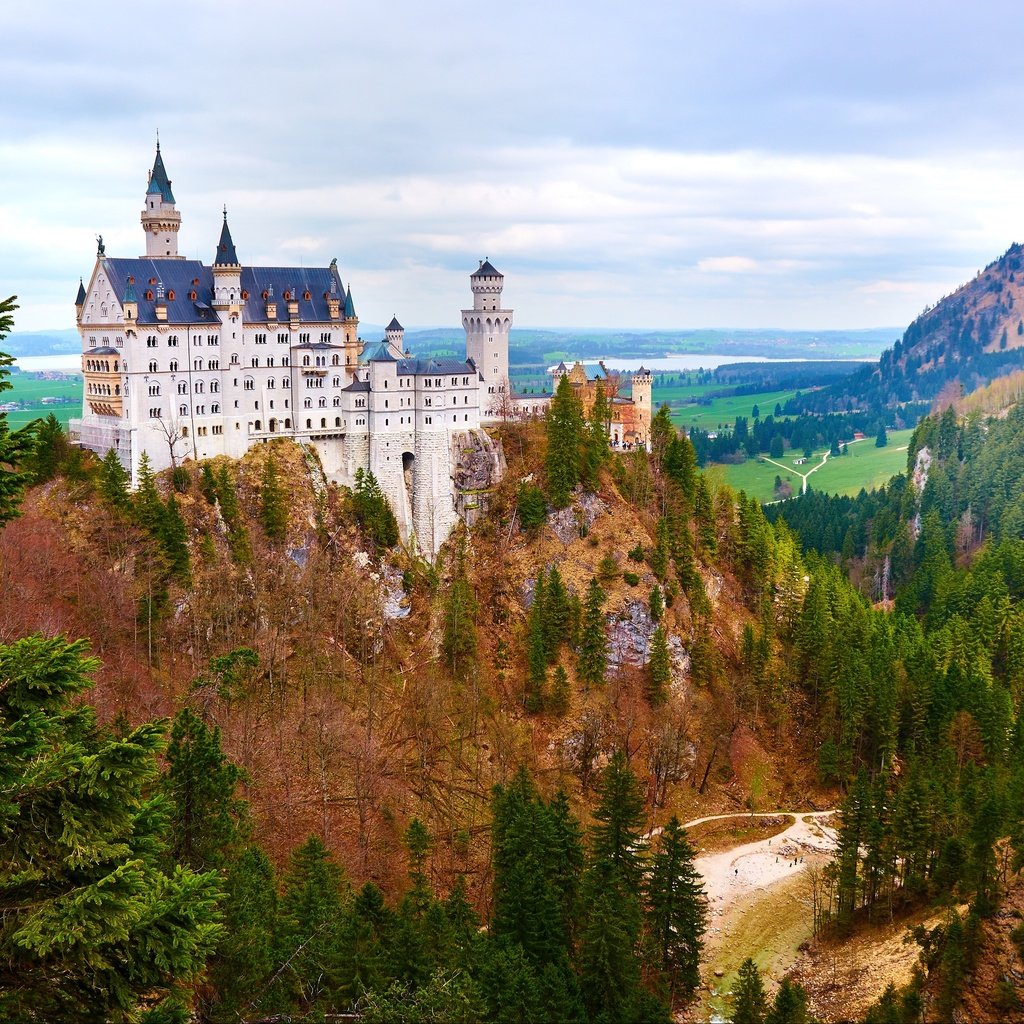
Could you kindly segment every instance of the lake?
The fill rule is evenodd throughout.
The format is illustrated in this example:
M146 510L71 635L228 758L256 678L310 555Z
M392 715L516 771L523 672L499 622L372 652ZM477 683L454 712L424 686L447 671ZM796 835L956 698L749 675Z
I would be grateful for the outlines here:
M33 356L17 357L14 364L25 372L58 371L68 372L81 371L81 355L77 353L68 353L40 356Z
M728 355L701 353L677 354L660 357L628 358L613 356L602 357L598 356L586 358L579 360L586 364L594 364L603 361L608 369L624 372L634 371L642 367L658 372L685 371L701 369L712 370L721 366L742 363L802 363L825 362L847 362L854 364L877 361L873 358L853 359L816 359L796 358L784 359L754 355ZM571 366L571 362L567 362L566 366Z

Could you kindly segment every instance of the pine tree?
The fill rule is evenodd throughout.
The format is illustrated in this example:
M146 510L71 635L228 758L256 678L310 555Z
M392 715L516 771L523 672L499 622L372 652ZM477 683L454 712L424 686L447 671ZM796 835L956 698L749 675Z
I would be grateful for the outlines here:
M566 640L569 624L569 606L568 595L557 566L552 565L546 589L543 625L547 658L550 664L556 661L561 647Z
M570 684L566 669L559 663L554 670L548 703L551 713L558 716L564 716L569 709L571 697Z
M652 707L662 706L667 700L671 681L671 657L664 629L659 626L653 634L647 667L647 698Z
M266 854L257 847L248 847L228 868L225 881L224 920L224 936L211 966L210 977L216 995L210 1013L211 1019L219 1024L245 1019L245 1011L270 1009L268 990L275 968L275 948L278 930L278 906L274 869Z
M339 986L341 963L341 939L346 924L345 906L348 897L347 886L341 871L320 839L313 835L291 854L280 904L279 940L277 958L282 965L271 998L282 999L305 1010L332 1006L332 994Z
M81 700L97 663L86 656L86 642L31 637L0 647L0 729L5 739L0 771L4 796L0 814L0 909L5 924L0 937L0 1019L12 1021L60 1021L69 1024L132 1019L147 1005L171 1001L200 972L221 936L216 907L221 894L217 876L174 865L167 869L166 824L160 799L150 794L159 774L157 758L164 744L163 723L144 724L121 736L98 727L95 711Z
M874 447L880 448L888 446L888 437L884 421L880 424Z
M453 676L459 675L473 661L477 650L477 639L476 620L477 604L472 587L467 577L465 565L465 550L463 545L459 551L457 568L445 598L442 640L442 650Z
M388 548L395 546L399 539L398 525L394 513L373 472L364 472L361 467L355 474L355 487L353 502L355 513L361 527L366 531L373 543L379 547Z
M705 561L712 559L717 551L717 541L714 508L710 492L704 473L699 473L697 479L694 500L694 513L697 535L697 544L698 550Z
M651 450L654 463L659 467L663 465L666 452L669 445L676 434L676 430L671 420L671 410L667 403L662 403L652 420L651 427Z
M38 423L32 452L30 458L26 460L26 466L33 484L39 484L52 479L61 471L68 458L70 447L65 432L54 414L50 413L46 418Z
M112 507L122 511L128 510L130 504L128 488L129 484L129 477L122 465L115 449L109 449L101 462L99 480L99 490L101 495Z
M667 985L672 1000L678 993L689 997L700 983L699 965L704 933L707 926L707 904L702 880L694 866L695 852L677 818L673 817L666 825L659 839L659 846L653 858L647 886L647 952L649 964Z
M787 978L783 978L771 1007L764 1018L765 1024L807 1024L809 1019L808 1008L808 997L803 987Z
M247 804L235 796L236 787L243 777L242 771L228 759L221 748L220 731L216 726L211 729L190 708L184 707L174 718L167 754L168 768L162 785L170 804L169 820L172 858L198 870L223 867L234 857L239 843L247 837Z
M609 437L608 433L610 417L610 411L603 384L599 382L595 385L595 396L586 427L584 439L584 457L582 461L582 475L587 486L592 489L596 488L601 467L606 464L610 455Z
M586 684L595 686L604 685L607 665L607 642L603 610L604 594L596 579L592 578L587 591L580 630L580 639L577 672L578 678Z
M190 568L190 559L187 541L187 530L181 517L176 498L172 492L164 506L159 528L158 538L166 558L170 573L183 583L188 583Z
M641 893L645 844L643 833L644 802L637 782L622 751L615 753L601 777L599 803L594 813L595 823L591 828L590 861L584 884L584 902L587 914L581 937L581 986L591 1014L604 1013L612 1020L623 1019L625 1007L630 1006L638 994L640 983L640 965L638 951L641 923Z
M537 579L527 625L527 681L525 697L526 710L531 713L537 713L544 708L548 658L547 646L548 640L545 627L546 609L544 575L542 571Z
M33 450L35 425L31 424L16 431L10 431L6 412L0 412L0 527L16 516L29 478L25 464ZM0 343L13 329L13 313L18 307L15 301L16 295L0 301ZM6 354L0 351L0 395L12 387L8 380L10 367L14 361Z
M556 509L568 506L570 492L580 480L580 451L584 428L581 405L566 376L563 376L551 401L545 422L547 438L547 451L545 463L545 475L549 500Z
M650 616L653 622L659 623L664 613L664 602L661 588L656 584L651 591L649 601Z
M242 516L234 481L230 474L226 463L221 463L216 476L216 485L217 499L223 520L228 529L228 539L233 559L237 564L246 565L251 561L252 553L249 537Z
M768 1007L763 985L757 965L751 958L747 958L740 966L737 979L733 991L734 1008L731 1020L733 1024L764 1024Z
M140 458L138 476L138 487L132 499L132 504L135 517L141 527L158 540L164 521L164 506L157 489L155 476L147 453L143 452Z
M288 511L285 495L280 483L274 452L271 448L264 463L261 484L261 494L260 519L267 537L272 541L279 542L285 540L288 523Z

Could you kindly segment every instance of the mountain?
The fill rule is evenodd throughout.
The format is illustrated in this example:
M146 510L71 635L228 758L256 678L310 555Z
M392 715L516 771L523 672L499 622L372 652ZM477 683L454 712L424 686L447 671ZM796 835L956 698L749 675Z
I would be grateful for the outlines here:
M38 356L79 352L81 344L76 328L63 330L51 330L14 332L4 339L4 351L13 356Z
M971 391L1008 372L1024 367L1024 246L1016 243L967 283L926 310L908 327L900 341L883 353L877 365L860 369L843 382L804 399L808 412L857 408L880 409L913 401L931 401L947 387L955 388L957 395Z

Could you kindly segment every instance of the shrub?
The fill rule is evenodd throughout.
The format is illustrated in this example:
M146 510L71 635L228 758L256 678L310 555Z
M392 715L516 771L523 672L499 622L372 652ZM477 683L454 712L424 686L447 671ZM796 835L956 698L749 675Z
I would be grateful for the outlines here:
M645 560L645 552L642 545L638 544L627 553L630 560L639 563L643 563Z
M634 587L638 585L640 581L639 575L630 571L625 571L623 574L623 579L629 586Z

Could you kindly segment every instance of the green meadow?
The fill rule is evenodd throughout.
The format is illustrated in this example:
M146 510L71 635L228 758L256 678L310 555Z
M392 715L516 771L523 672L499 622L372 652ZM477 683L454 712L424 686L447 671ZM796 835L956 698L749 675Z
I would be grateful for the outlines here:
M44 418L52 412L66 430L70 417L82 415L83 381L81 376L74 376L61 379L45 379L35 374L15 373L8 378L11 388L0 393L0 405L12 402L20 403L23 407L6 413L10 429L17 429L36 419ZM61 400L56 404L44 404L42 398L54 398Z
M913 430L889 431L889 445L884 448L876 448L873 438L851 443L845 456L831 457L808 477L808 487L822 492L834 494L856 495L862 488L869 491L886 483L891 477L904 471L906 464L906 449ZM763 502L775 500L774 482L777 475L790 483L795 496L801 492L802 480L798 472L805 472L819 464L824 450L819 450L802 466L794 466L794 460L802 456L798 451L787 451L784 457L773 462L762 456L736 465L713 465L709 470L734 489L741 490Z

